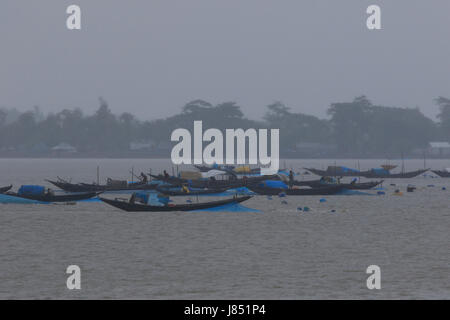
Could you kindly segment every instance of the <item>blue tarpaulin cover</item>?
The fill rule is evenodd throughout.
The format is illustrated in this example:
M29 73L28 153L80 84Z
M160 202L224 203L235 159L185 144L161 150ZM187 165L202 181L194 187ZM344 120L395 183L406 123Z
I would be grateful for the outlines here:
M37 185L23 185L19 188L18 193L20 195L40 195L44 194L45 191L45 187Z
M287 189L288 187L283 181L265 180L263 182L258 185L261 187L278 188Z

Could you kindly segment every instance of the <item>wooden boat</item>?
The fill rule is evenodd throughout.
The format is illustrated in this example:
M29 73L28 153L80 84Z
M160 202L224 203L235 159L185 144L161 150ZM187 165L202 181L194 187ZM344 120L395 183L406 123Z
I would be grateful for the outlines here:
M46 181L61 189L65 191L72 192L96 192L119 191L142 190L155 190L158 184L154 183L141 183L143 182L130 183L126 185L119 186L111 185L103 185L93 184L79 183L75 184L62 180L55 181L46 179Z
M450 171L442 170L431 170L433 173L441 177L446 178L450 177Z
M168 183L174 186L178 186L187 185L194 188L222 189L230 189L242 187L247 186L264 181L265 180L280 179L277 175L268 176L248 177L241 179L236 178L227 180L215 180L209 179L189 180L171 176L157 175L150 175L156 179Z
M158 212L181 211L189 211L205 209L212 208L228 204L239 203L247 200L251 198L251 196L244 196L240 197L234 197L230 199L215 201L200 203L181 204L177 205L158 206L136 203L131 203L125 200L99 198L104 202L114 207L130 212Z
M4 187L0 187L0 194L6 193L8 191L12 188L12 185Z
M156 190L161 193L166 195L173 196L189 196L217 194L225 192L228 189L202 189L192 190L192 189L187 192L178 187L175 191L173 188L161 187L157 187Z
M391 173L388 171L384 173L377 172L373 170L372 170L361 172L361 175L366 178L413 178L424 173L430 169L420 169L422 170L417 170L408 172L396 173Z
M232 171L235 167L230 165L219 165L215 166L199 165L195 165L194 163L194 167L198 169L201 172L207 172L211 170L220 170L228 172Z
M424 173L430 169L423 169L409 172L397 173L391 173L387 170L384 169L379 171L375 169L364 171L355 171L351 170L347 171L344 170L340 167L329 166L326 170L322 170L311 168L304 168L307 170L317 175L322 176L342 176L340 177L349 176L354 176L352 177L361 176L367 178L379 179L388 178L412 178Z
M328 165L327 170L323 170L311 168L303 168L317 175L322 176L342 176L355 177L362 176L361 172L357 170L339 166L329 166Z
M355 190L366 190L371 189L375 187L383 182L383 180L378 181L374 181L359 183L335 183L337 184L329 183L324 183L322 180L318 179L319 180L301 181L294 181L294 185L297 186L307 186L313 188L318 188L332 186L340 186L346 189Z
M344 188L340 186L330 186L318 188L296 188L288 189L278 188L262 187L254 185L247 187L252 191L260 195L278 195L283 193L287 195L303 196L322 195L332 195L337 193L343 190Z
M7 192L6 195L25 199L38 201L43 202L70 202L84 200L92 198L99 195L101 193L99 192L82 193L68 194L56 195L52 193L47 193L40 195L26 195L20 194L13 192Z

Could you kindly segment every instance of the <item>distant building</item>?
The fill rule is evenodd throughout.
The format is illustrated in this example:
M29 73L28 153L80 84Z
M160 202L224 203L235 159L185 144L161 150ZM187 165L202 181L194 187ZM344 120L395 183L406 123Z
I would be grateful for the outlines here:
M77 149L69 144L64 142L62 142L55 146L50 149L54 152L61 153L76 153L77 151Z
M443 156L450 155L450 143L448 142L429 142L428 151L428 152L430 155L439 156Z

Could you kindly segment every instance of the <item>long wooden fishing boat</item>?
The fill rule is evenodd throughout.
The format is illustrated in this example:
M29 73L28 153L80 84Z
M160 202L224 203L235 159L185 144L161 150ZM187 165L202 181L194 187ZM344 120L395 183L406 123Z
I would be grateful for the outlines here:
M329 183L324 183L322 180L318 179L319 180L301 181L294 181L294 185L297 186L307 186L313 188L317 188L333 186L340 186L346 189L353 190L367 190L371 189L375 187L383 182L383 180L377 181L373 181L360 183L354 182L356 183L335 183L337 184Z
M220 189L188 189L188 192L179 188L175 189L166 187L157 187L156 190L161 193L170 196L187 196L206 195L210 195L222 193L226 191L227 190L226 188Z
M430 169L420 169L422 170L409 171L411 172L393 173L387 172L383 173L372 170L366 171L361 172L361 176L365 177L366 178L413 178L424 173Z
M327 170L323 170L312 168L303 168L319 176L340 176L355 177L362 176L361 172L357 170L352 169L338 166L329 166L328 165Z
M155 190L158 184L154 183L145 183L139 182L133 183L129 183L126 185L119 186L109 185L90 184L82 183L76 183L76 184L61 180L56 181L47 179L48 182L61 189L65 191L72 192L96 192L119 191L144 190Z
M240 179L218 180L207 179L189 180L171 176L157 175L152 175L150 176L156 179L168 183L174 186L178 186L187 185L194 188L222 189L229 189L242 187L247 186L267 180L280 179L277 175L268 176L248 177Z
M100 199L104 202L112 206L128 212L157 212L180 211L191 211L196 210L207 209L216 207L228 204L239 203L247 200L251 198L251 196L244 196L240 197L234 197L230 199L222 200L200 203L196 203L173 205L157 206L138 203L130 203L129 201L125 200L114 199L114 200L101 197Z
M332 195L338 193L344 189L342 186L332 186L317 188L298 188L286 189L280 188L262 187L254 185L247 187L252 191L260 195L276 195L283 194L295 196L302 196L325 195Z
M441 177L446 178L450 177L450 171L442 170L431 170L433 173Z
M6 193L8 191L12 188L12 185L11 185L4 187L0 187L0 194Z
M340 167L329 166L326 170L322 170L311 168L304 168L307 170L317 175L322 176L336 176L345 177L343 176L354 177L361 176L361 177L377 179L390 178L412 178L424 173L430 169L424 169L407 172L397 173L390 173L387 169L379 170L373 169L365 171L347 170Z
M81 193L56 195L51 193L47 193L39 195L23 194L19 194L15 192L8 192L4 194L6 195L16 197L24 199L33 200L43 202L50 202L48 203L57 202L70 202L84 200L92 198L99 195L101 193L99 192Z

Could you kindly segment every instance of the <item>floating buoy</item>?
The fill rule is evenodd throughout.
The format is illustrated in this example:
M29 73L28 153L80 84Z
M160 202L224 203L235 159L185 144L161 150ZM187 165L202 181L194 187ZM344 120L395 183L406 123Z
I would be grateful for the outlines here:
M286 193L282 192L279 194L277 195L280 197L286 197Z
M446 187L442 187L442 190L446 190Z
M395 189L394 195L401 196L404 194L398 189L396 191Z
M298 211L302 211L302 208L300 207L297 208Z
M288 202L284 200L280 202L283 204L288 204Z
M305 207L304 206L303 211L308 212L306 211L310 211L310 208L309 207Z
M413 192L416 188L417 187L410 185L412 186L407 186L407 192Z
M318 201L321 202L325 202L328 201L324 198L322 198Z
M332 214L333 213L337 211L334 209L331 210Z

